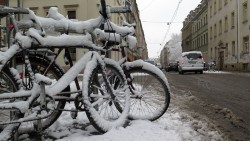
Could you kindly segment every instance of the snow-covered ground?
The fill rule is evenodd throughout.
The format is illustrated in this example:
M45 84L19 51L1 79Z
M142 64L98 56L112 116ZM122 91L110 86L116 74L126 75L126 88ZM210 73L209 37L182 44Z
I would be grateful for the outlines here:
M172 94L173 99L169 109L161 118L154 122L139 120L135 121L131 121L126 127L121 127L117 129L113 129L105 134L101 134L97 132L94 128L89 122L84 112L79 113L77 119L72 119L69 112L63 112L59 119L47 130L45 131L45 135L44 137L46 141L110 141L172 141L218 141L223 140L223 136L218 130L217 132L215 128L211 128L211 124L205 120L200 120L200 118L193 117L188 113L181 110L178 106L181 102L176 102L179 98L173 95ZM19 139L23 141L32 141L36 139L27 135L22 135ZM75 107L73 103L68 103L66 106L67 109L71 109Z
M204 73L208 73L221 74L228 74L233 72L220 71L216 71L218 70L212 71L213 70L209 71L204 71Z
M167 111L159 120L152 122L139 120L135 121L131 121L127 127L121 127L117 129L114 129L104 134L98 134L96 130L90 125L85 113L80 113L76 119L72 119L69 112L64 112L56 123L51 126L46 132L45 140L48 141L56 140L57 141L119 141L181 141L185 140L188 141L200 141L209 140L213 141L222 140L222 136L218 132L213 129L210 129L209 124L195 119L185 113L178 112L178 108L174 108ZM67 108L71 109L73 106L73 104L68 104ZM28 137L24 135L25 141L34 140L25 137Z

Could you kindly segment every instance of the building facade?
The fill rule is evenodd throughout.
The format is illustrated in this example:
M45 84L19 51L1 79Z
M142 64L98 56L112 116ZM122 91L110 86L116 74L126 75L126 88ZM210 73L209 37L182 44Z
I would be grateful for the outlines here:
M182 34L182 50L183 52L188 51L200 51L204 54L203 55L205 61L209 59L208 54L208 21L207 17L208 13L208 1L206 0L202 0L200 4L196 7L196 9L191 11L183 23Z
M195 13L194 15L192 29L192 51L201 51L203 55L204 60L207 61L208 61L208 26L207 13L207 9L208 5L207 0L202 0L200 4L197 7L194 12Z
M250 71L250 64L249 43L249 39L250 31L249 33L250 26L249 28L250 22L250 7L249 9L250 0L208 0L208 9L209 17L208 15L209 41L209 56L211 60L215 60L217 63L217 67L222 70L233 70L246 71Z
M50 7L57 7L59 12L70 19L75 19L83 21L86 20L95 18L99 16L99 12L100 0L44 0L40 1L30 0L10 0L6 2L6 5L13 6L18 6L30 9L34 11L37 16L46 17L48 11ZM132 9L132 13L111 14L111 21L122 26L123 22L134 23L136 27L135 35L137 39L137 43L136 47L132 51L128 51L128 56L133 60L138 58L142 58L147 56L147 46L145 41L144 34L140 20L136 0L110 0L106 1L106 5L117 6L123 6L127 2L131 3ZM84 49L71 49L70 52L73 60L76 61L84 55L88 50ZM64 52L62 52L57 61L60 65L64 66ZM122 57L121 54L114 53L109 54L113 59L117 60Z
M193 25L193 21L195 14L196 13L192 10L187 17L183 23L183 28L181 29L182 33L182 48L183 52L186 52L192 50L192 33Z
M161 50L160 59L160 63L163 68L165 68L168 64L169 63L168 60L169 54L169 50L167 46L163 46L165 47Z

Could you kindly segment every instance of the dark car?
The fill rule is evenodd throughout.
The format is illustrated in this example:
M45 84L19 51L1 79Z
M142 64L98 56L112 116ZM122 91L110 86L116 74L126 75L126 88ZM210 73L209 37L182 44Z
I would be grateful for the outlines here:
M165 69L167 72L172 71L176 71L177 73L178 69L178 62L174 62L176 63L169 63L165 68Z

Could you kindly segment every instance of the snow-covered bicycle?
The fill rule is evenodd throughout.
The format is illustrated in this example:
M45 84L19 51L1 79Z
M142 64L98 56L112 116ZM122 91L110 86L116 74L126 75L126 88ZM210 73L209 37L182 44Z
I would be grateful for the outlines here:
M31 27L23 36L19 31L15 34L15 43L8 49L4 52L1 52L1 73L6 78L4 83L0 84L12 84L17 87L3 89L3 91L0 95L0 104L1 114L4 118L1 116L0 131L1 133L0 138L3 140L8 139L19 128L27 129L32 128L38 131L42 131L47 126L51 125L58 116L55 112L64 109L58 109L56 106L55 95L57 95L57 99L63 99L64 102L68 100L67 94L74 93L79 93L76 100L81 108L82 104L91 123L101 132L105 132L112 128L124 125L129 111L129 89L122 69L119 64L112 60L99 55L95 50L103 50L102 48L92 43L91 37L87 32L85 36L62 35L57 37L51 36L43 37L44 33L41 27L40 31ZM28 53L34 46L37 50L49 47L53 47L57 48L64 47L87 47L92 50L87 53L58 80L54 84L51 79L39 73L34 74L30 62ZM25 57L25 63L32 82L32 86L31 89L22 89L22 82L19 86L16 82L22 81L17 72L14 68L9 69L11 58L20 52L24 53ZM62 92L78 75L84 69L83 83L82 86L84 90L75 92ZM17 32L18 30L15 21L14 14L16 9L5 8L9 10L3 14L9 15ZM95 20L88 21L91 26L98 26L103 20L104 16L100 16ZM106 68L112 69L116 74L115 78L109 79ZM31 20L42 27L38 20L33 16ZM24 123L32 121L32 127L29 127ZM127 105L123 109L118 112L118 110L121 105ZM101 0L102 8L104 10L105 1ZM101 77L103 81L101 84L97 80ZM56 115L54 119L49 118L54 114ZM28 11L30 15L34 15L32 11ZM53 66L53 63L49 64Z
M107 20L103 26L103 30L97 29L96 28L94 32L98 38L98 42L105 44L109 44L108 45L105 52L115 50L122 53L122 58L119 62L122 67L123 65L123 70L127 79L129 82L131 97L131 104L129 118L134 119L155 120L159 118L165 113L168 108L170 101L170 90L167 79L162 71L155 66L140 60L129 62L125 49L129 49L134 47L136 43L136 38L130 35L134 33L134 29L133 25L119 26ZM44 28L53 29L64 31L61 27L65 27L60 23L67 21L64 16L56 17L52 17L50 23L53 23L49 25L43 24ZM57 15L61 15L56 8L52 8L48 11ZM81 23L81 20L76 22L71 22L65 25L72 25L70 26L76 25ZM75 32L78 32L75 28L66 28L66 31ZM113 45L121 47L120 49L114 48L113 49ZM40 21L44 21L44 18L40 17ZM120 10L112 10L116 12Z
M127 45L121 46L121 50L124 58L120 60L120 65L123 66L123 70L129 83L130 94L131 102L130 106L132 110L130 110L129 117L131 119L140 119L155 120L162 116L168 108L170 100L170 95L168 83L166 78L164 74L158 69L154 66L144 62L140 60L132 62L128 62L126 56L124 49ZM57 105L56 110L51 110L51 115L47 118L43 118L41 126L41 130L45 129L55 122L60 115L62 111L66 111L68 109L63 109L66 101L74 101L76 106L76 110L68 110L74 113L81 111L85 111L85 107L83 105L81 94L81 90L73 92L67 92L69 88L67 86L66 92L60 93L53 97L53 99ZM51 78L58 79L63 76L63 72L59 65L56 64L54 60L55 58L51 60L43 54L45 50L39 49L34 50L28 49L34 53L29 53L29 58L31 66L33 69L33 71L39 72ZM123 82L123 78L116 73L118 70L108 63L113 60L104 59L106 64L106 71L109 81L112 85L115 90L122 85L121 82ZM98 77L92 77L91 80L96 83L90 86L93 91L90 91L90 95L94 97L93 93L95 88L95 92L99 88L99 93L103 93L104 90L99 87L106 87L102 85L105 80ZM122 113L126 110L127 103L125 102L118 104L115 101L115 104L107 103L115 106L117 110ZM84 25L92 20L85 22L70 22L71 26L70 30L74 30L81 33L82 31L77 30L78 24ZM37 126L37 123L31 122L31 124L26 126L27 125L20 126L22 132L27 131L27 129L32 130ZM129 28L123 27L125 28L120 28L121 30L116 30L117 33L125 35L130 33ZM52 24L45 24L45 26L51 27L56 26L60 26L57 21L50 19ZM29 89L34 88L32 79L27 81L29 85L24 85L25 89ZM104 130L101 128L92 121L93 120L90 114L87 113L92 124L100 131ZM43 39L42 37L34 32L32 35L36 40ZM69 97L72 93L77 93L77 97L73 98ZM113 39L120 44L120 39L119 41L117 37ZM25 58L19 55L16 60ZM112 24L113 25L111 30L115 29L116 25ZM110 32L109 35L105 40L110 40ZM37 21L47 21L43 18ZM62 51L62 48L60 48L57 55ZM47 50L49 53L54 54L54 53ZM76 80L77 88L79 85ZM32 78L30 75L26 78ZM70 60L70 56L66 58ZM108 50L102 50L105 52ZM9 73L8 76L12 76ZM14 83L16 81L11 81ZM122 33L118 32L122 31Z
M130 119L143 119L152 121L157 119L161 117L166 111L169 105L170 101L170 91L167 79L161 70L160 70L155 66L145 62L141 60L134 61L132 62L128 61L126 52L125 50L133 47L136 43L136 38L129 34L134 34L134 30L133 25L129 25L121 27L107 20L103 26L103 30L97 29L96 28L94 32L96 37L98 37L98 42L104 43L108 44L105 52L115 50L121 52L122 58L119 62L122 67L123 65L123 70L127 79L131 82L129 83L131 95L131 108L129 116ZM77 30L75 25L78 25L82 23L82 21L76 21L72 22L67 19L59 13L58 14L57 8L52 7L49 11L50 23L49 25L42 21L46 21L45 18L39 17L38 18L42 23L43 27L47 29L53 29L57 30L61 32L69 31L70 32L79 33L79 30ZM121 49L114 49L112 45L118 45ZM66 55L68 56L69 64L73 64L70 58L70 55ZM51 15L50 13L54 13L56 15L61 15L56 17ZM46 70L53 70L53 67L49 68L46 68ZM70 25L71 28L63 29L70 26L67 25ZM116 9L115 11L122 11ZM69 22L66 25L65 22Z

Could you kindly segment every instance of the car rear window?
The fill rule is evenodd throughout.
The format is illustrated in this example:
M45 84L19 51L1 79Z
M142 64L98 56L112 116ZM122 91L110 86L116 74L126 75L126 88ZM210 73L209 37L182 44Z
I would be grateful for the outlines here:
M190 53L185 55L182 57L187 57L189 59L201 59L202 57L202 55L198 53Z

